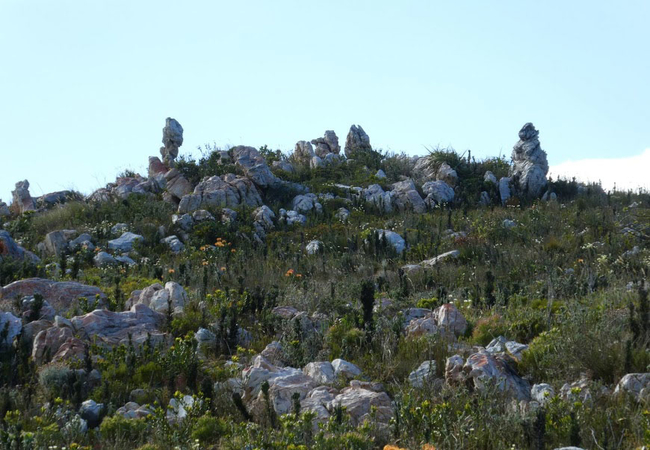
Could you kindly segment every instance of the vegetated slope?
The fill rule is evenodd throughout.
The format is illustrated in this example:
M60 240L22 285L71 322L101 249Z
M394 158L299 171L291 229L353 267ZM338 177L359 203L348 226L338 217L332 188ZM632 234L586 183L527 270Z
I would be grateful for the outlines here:
M587 448L635 448L650 444L650 380L648 274L650 267L650 194L604 193L598 188L565 181L540 181L540 167L531 169L535 178L523 183L528 165L513 171L504 159L474 160L451 151L437 150L422 159L373 151L362 127L352 127L343 157L334 132L311 142L299 141L292 156L245 146L223 151L209 147L199 161L177 156L183 130L168 120L163 161L152 157L147 178L129 173L85 199L67 192L52 201L32 198L22 182L0 233L1 389L2 444L6 448L297 448L348 449L381 448L553 448L572 445Z

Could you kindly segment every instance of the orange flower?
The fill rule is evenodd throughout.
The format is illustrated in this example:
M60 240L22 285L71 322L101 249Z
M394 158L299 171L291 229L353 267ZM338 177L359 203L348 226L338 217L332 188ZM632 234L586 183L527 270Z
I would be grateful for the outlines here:
M220 268L222 272L225 272L226 271L226 267L224 266L223 266Z
M232 248L231 251L233 253L237 252L236 251L236 249Z
M585 261L581 258L580 258L576 261L579 263L583 263Z
M429 444L424 444L422 448L422 450L436 450L436 449L433 445Z
M289 277L293 275L294 274L294 270L293 269L289 269L285 274L286 277Z
M208 261L204 260L203 260L202 264L203 266L207 266L209 264Z
M174 269L170 269L169 268L168 273L171 274L175 273L175 270Z
M302 274L296 274L295 276L298 278L302 277Z

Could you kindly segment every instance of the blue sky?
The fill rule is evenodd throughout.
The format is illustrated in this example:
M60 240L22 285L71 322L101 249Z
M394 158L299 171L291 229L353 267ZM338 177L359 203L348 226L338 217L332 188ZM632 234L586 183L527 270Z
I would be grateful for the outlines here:
M158 155L164 118L176 117L186 130L181 154L195 152L198 145L215 142L220 146L244 144L291 150L296 141L321 136L326 129L334 129L343 141L351 124L362 124L375 148L423 155L426 146L451 145L459 151L470 149L477 156L509 155L520 127L529 120L536 125L552 166L586 159L641 158L650 143L650 35L650 2L558 1L337 1L246 1L0 0L0 162L0 198L8 202L15 181L28 178L34 195L71 187L86 193L114 179L116 173L126 168L144 170L149 155ZM614 167L605 159L600 168Z

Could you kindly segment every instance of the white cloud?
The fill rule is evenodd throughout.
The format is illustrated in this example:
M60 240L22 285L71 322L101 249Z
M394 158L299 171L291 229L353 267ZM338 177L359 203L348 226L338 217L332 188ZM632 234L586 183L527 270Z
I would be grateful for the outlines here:
M650 147L639 155L628 157L616 158L588 159L573 161L567 161L551 167L548 174L554 179L561 178L571 179L575 177L580 182L601 182L604 190L612 190L615 185L617 190L626 190L630 189L635 191L640 188L650 191Z

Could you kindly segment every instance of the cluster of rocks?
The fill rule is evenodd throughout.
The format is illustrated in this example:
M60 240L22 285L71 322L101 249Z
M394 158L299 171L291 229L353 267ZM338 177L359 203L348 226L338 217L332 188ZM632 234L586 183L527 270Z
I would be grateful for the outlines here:
M310 141L298 141L295 146L294 153L292 157L296 164L309 167L313 169L326 166L339 164L341 160L339 156L340 152L339 139L333 130L327 130L322 138L314 139ZM294 169L287 170L286 166L282 166L282 162L277 165L284 170L290 172Z

